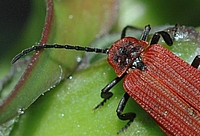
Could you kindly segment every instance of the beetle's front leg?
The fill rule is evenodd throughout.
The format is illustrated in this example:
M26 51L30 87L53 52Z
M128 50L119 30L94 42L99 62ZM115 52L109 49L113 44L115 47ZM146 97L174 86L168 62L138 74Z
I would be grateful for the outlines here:
M93 109L95 110L103 106L106 101L113 96L113 93L108 91L119 82L125 75L126 74L122 75L121 77L117 77L104 87L101 91L101 98L105 99Z

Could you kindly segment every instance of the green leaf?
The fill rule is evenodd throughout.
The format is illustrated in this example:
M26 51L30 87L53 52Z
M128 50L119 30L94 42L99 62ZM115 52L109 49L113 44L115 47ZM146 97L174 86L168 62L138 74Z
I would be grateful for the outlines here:
M53 43L55 42L61 44L69 43L74 44L81 44L81 46L89 45L90 42L96 37L108 32L112 25L115 19L116 9L116 1L108 0L107 3L100 1L99 2L100 5L105 5L103 8L92 4L92 1L87 3L83 2L73 1L57 1L55 0L52 4L51 0L47 0L47 13L46 20L44 28L41 39L39 44L41 45L47 43ZM33 56L30 63L27 68L25 72L13 90L9 95L3 102L3 103L0 107L0 122L1 124L27 109L39 96L60 82L64 78L70 75L74 70L78 64L83 54L79 52L76 53L72 52L67 52L63 50L56 50L52 49L54 50L37 51Z
M25 135L29 134L30 136L37 135L43 135L41 136L50 135L107 135L115 135L126 123L126 121L120 121L116 115L115 111L119 102L119 101L124 93L124 90L121 82L111 90L115 94L111 99L107 101L103 107L94 111L93 108L103 100L100 97L100 90L109 82L117 76L114 71L108 64L105 59L102 60L97 62L93 65L83 71L77 72L71 77L61 82L57 87L46 93L39 99L26 111L24 115L20 116L20 120L16 125L11 135ZM144 135L161 135L163 131L159 131L160 129L148 114L137 104L131 99L130 99L125 111L134 111L138 115L136 119L129 129L120 135L129 135L133 134Z

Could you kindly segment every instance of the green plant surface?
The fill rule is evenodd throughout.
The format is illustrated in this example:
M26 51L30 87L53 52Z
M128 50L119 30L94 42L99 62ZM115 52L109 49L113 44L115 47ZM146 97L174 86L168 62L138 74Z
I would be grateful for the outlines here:
M68 43L73 44L82 43L81 47L82 46L89 45L94 38L103 34L107 32L111 27L116 16L116 6L117 2L114 0L108 0L104 8L98 6L96 7L90 4L89 0L88 3L75 1L56 1L47 0L47 12L45 24L39 44L40 45L47 43L53 43L55 42L61 44ZM39 96L53 87L57 84L64 78L72 73L77 66L83 54L84 53L79 52L75 53L71 52L66 53L64 50L59 51L57 50L52 50L42 51L42 50L35 53L32 58L26 70L13 90L3 101L0 107L0 122L1 124L17 115L21 113L31 105ZM103 5L106 2L99 1L99 4ZM80 26L76 25L76 23L81 21ZM85 31L90 37L86 38ZM95 17L99 12L101 15ZM83 21L86 17L88 21ZM73 11L73 14L68 11ZM80 33L84 36L79 36ZM82 8L82 11L78 9ZM66 26L69 29L65 29ZM74 24L73 27L70 25ZM87 30L91 29L91 31ZM35 86L31 85L35 84ZM70 62L72 63L65 63Z
M98 135L96 136L105 135L114 135L125 125L126 121L120 121L116 115L115 111L117 107L119 101L124 93L124 90L121 83L112 89L114 96L101 108L94 111L93 109L98 103L102 101L100 97L100 90L109 82L116 77L116 76L113 70L104 59L82 71L77 72L71 77L67 79L60 83L57 87L52 89L50 92L46 93L39 99L20 117L19 122L15 126L11 134L12 135L24 135L28 134L31 136L35 135L39 136L50 135ZM138 116L135 121L127 131L120 135L161 135L163 134L161 130L145 111L131 99L130 99L125 111L135 111Z

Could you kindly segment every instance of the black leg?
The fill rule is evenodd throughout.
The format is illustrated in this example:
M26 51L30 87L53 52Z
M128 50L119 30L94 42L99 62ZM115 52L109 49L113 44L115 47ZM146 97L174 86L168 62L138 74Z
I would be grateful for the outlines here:
M154 34L152 39L150 45L155 44L157 44L160 38L160 34L162 36L167 45L171 46L173 44L173 40L172 39L168 33L164 31L159 31L161 32L157 32Z
M136 116L136 114L132 112L126 113L122 114L124 113L122 113L128 100L130 96L129 97L128 93L125 93L120 102L116 111L117 113L118 118L122 120L129 120L127 124L118 132L118 135L121 131L122 132L128 128L133 121Z
M146 41L148 37L149 33L151 29L150 25L146 25L143 31L142 35L140 39L144 41Z
M192 66L196 68L198 68L200 64L200 55L197 55L194 59L191 65Z
M167 45L171 46L173 43L174 37L175 37L178 26L177 23L174 28L173 34L172 38L168 32L162 31L157 32L154 34L152 39L150 45L155 44L157 44L160 38L160 36L162 36Z
M104 87L101 92L101 98L105 99L93 109L95 110L103 106L106 101L113 96L113 93L108 91L119 82L125 75L126 74L122 75L121 77L117 77Z
M142 40L146 41L147 38L151 28L150 29L150 25L146 25L148 26L145 26L145 28L142 34L141 39ZM122 31L121 35L121 39L125 38L126 36L127 29L142 30L133 26L126 26Z
M133 26L128 26L124 27L124 29L122 31L121 35L121 39L125 38L126 36L127 29L140 30L142 30L138 28Z

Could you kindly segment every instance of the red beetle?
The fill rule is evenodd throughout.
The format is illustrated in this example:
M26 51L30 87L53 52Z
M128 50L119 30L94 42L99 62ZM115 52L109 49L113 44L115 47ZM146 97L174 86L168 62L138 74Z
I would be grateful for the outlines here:
M161 35L168 45L172 45L178 26L176 25L172 30L172 35L165 31L156 32L153 36L150 46L146 40L150 31L150 27L148 24L143 31L140 41L133 37L125 37L126 31L129 28L133 28L132 26L128 26L123 29L120 40L116 41L109 49L103 49L66 45L58 45L56 44L52 45L34 46L23 51L13 59L12 63L16 62L22 56L34 50L40 50L46 48L59 48L79 50L89 52L104 53L108 54L108 62L115 70L117 77L102 89L101 96L104 100L93 109L97 109L102 105L114 94L108 91L124 77L123 85L126 92L120 102L116 111L118 116L122 120L129 120L125 127L117 133L125 130L135 118L136 114L131 112L129 113L122 113L128 99L130 97L134 99L138 103L153 117L166 134L171 135L200 135L200 71L197 69L200 64L200 55L196 56L191 65L185 62L181 59L165 48L158 44Z

